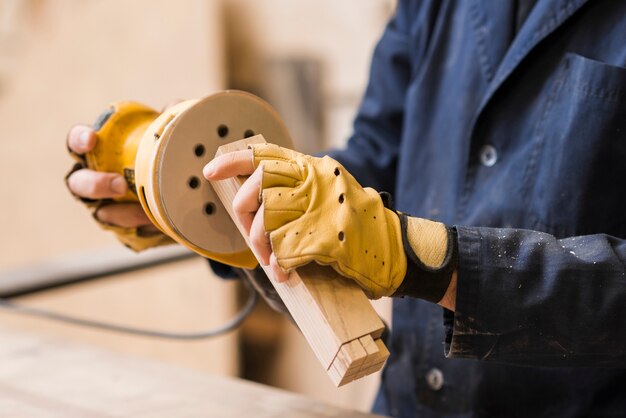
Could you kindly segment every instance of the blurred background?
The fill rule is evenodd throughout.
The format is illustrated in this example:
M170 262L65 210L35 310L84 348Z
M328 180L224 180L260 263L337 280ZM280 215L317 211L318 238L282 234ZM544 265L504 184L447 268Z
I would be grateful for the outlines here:
M0 169L0 295L13 296L22 303L88 318L130 325L162 328L174 331L192 331L221 324L236 313L246 296L241 284L216 278L200 257L174 257L176 261L131 271L120 267L120 273L31 293L27 282L51 277L63 285L62 275L71 272L75 278L85 278L94 266L122 266L140 259L98 228L85 208L68 195L63 180L72 163L65 150L65 135L73 123L91 123L110 101L130 98L160 109L172 100L202 97L227 87L255 92L273 104L284 117L299 150L308 153L344 144L350 132L352 120L366 83L371 52L396 4L393 0L139 0L0 0ZM323 401L362 410L369 410L380 376L372 376L340 389L335 389L296 328L261 302L237 333L198 342L162 341L75 327L0 311L0 325L55 335L125 353L225 375L245 378L308 395ZM389 320L390 307L384 302L376 302L379 312Z

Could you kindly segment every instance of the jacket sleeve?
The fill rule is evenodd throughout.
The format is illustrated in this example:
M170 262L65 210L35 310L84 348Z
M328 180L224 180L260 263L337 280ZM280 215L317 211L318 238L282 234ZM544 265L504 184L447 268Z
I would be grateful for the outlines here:
M450 357L477 359L523 365L542 366L561 366L626 367L626 240L602 234L558 239L551 235L529 230L459 227L459 260L456 307L456 313L445 311L444 318L447 330L446 355Z
M368 86L354 122L353 133L345 149L332 151L327 154L343 164L347 169L362 185L390 192L394 190L398 150L401 137L406 91L410 80L411 66L409 55L409 28L414 6L412 1L400 1L394 16L388 24L373 53Z

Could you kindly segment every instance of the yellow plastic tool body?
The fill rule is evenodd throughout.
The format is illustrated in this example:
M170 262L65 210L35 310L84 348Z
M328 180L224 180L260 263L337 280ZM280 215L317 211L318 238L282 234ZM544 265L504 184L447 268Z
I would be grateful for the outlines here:
M113 200L120 202L138 202L134 176L136 155L142 137L150 125L159 115L157 111L139 103L127 101L120 101L110 105L107 111L103 112L94 125L98 139L95 148L85 155L88 167L96 171L117 173L124 176L129 186L129 191L122 197Z
M176 155L189 136L197 135L206 147L206 158L213 155L218 145L241 139L254 129L259 133L266 133L274 142L290 147L291 140L280 117L267 103L248 93L233 91L224 91L200 100L189 100L178 104L160 113L139 103L124 101L111 104L94 125L98 138L96 147L85 155L88 168L99 171L119 173L124 176L129 186L129 192L122 197L113 199L118 202L140 202L144 211L157 228L172 239L203 256L235 267L254 268L259 264L238 233L230 234L224 225L232 222L217 199L214 207L205 208L208 214L212 210L217 212L215 216L207 217L191 227L180 224L187 222L186 212L180 209L186 204L193 205L198 202L187 202L179 191L185 189L185 185L176 183L173 190L171 186L177 170L172 170L171 156ZM226 138L221 138L222 132L215 134L215 129L204 126L202 121L211 118L229 121L230 132ZM201 176L201 170L195 169L198 173L194 175L202 188L211 187ZM217 242L197 238L199 230L204 237L218 236ZM181 170L186 170L186 161L181 161ZM212 189L204 191L205 195L213 193ZM208 160L191 161L205 164Z

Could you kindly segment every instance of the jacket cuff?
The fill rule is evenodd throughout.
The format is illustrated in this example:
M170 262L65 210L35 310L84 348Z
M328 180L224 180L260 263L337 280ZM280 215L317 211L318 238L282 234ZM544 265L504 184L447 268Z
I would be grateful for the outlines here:
M456 358L479 359L486 358L498 339L496 335L481 332L479 328L479 288L481 269L481 237L477 228L465 227L457 227L457 238L459 259L457 270L457 287L455 312L444 312L444 323L446 334L444 345L446 357Z

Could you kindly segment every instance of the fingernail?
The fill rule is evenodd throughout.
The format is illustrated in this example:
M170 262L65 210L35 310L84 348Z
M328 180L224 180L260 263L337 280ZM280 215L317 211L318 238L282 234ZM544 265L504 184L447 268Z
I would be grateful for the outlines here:
M79 138L79 142L81 146L81 147L86 148L88 147L89 139L90 136L88 131L84 131L80 133Z
M116 193L121 195L122 194L126 193L127 189L127 184L124 178L122 177L117 177L111 181L111 190Z
M107 222L101 218L101 211L102 207L100 207L96 209L93 214L93 218L98 221L106 224Z
M215 170L215 168L213 162L211 161L204 167L203 171L203 175L207 178L212 176Z

